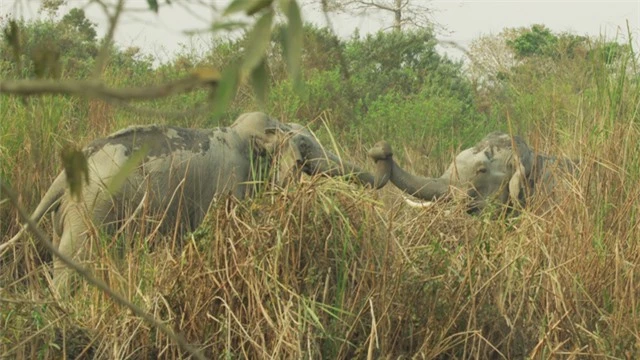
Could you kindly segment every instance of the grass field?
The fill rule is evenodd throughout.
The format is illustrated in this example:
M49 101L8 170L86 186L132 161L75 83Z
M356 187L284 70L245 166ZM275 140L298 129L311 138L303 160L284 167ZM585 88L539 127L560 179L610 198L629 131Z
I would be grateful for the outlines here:
M197 231L181 240L124 233L116 240L105 235L95 261L96 275L120 293L176 331L208 358L339 359L362 358L456 358L460 359L577 358L633 359L640 355L640 89L635 54L617 66L569 67L537 81L530 73L513 77L508 99L489 99L500 112L500 127L517 131L535 148L545 153L580 158L578 173L564 177L552 201L539 201L508 220L491 215L467 216L463 204L443 203L422 210L408 207L392 185L378 191L367 190L338 179L307 178L284 189L272 189L252 200L220 202ZM34 240L25 241L0 259L0 352L3 358L93 358L110 359L185 358L189 356L164 334L107 297L104 293L84 283L67 301L56 301L49 292L49 263ZM31 211L61 168L58 154L64 143L82 144L132 123L168 122L185 126L210 126L207 116L176 120L143 117L100 102L64 97L21 98L0 97L0 175L21 195L20 202ZM451 157L423 158L417 145L398 146L398 158L415 173L435 175ZM364 151L371 145L347 130L334 133L346 157L371 168ZM5 199L0 202L0 244L19 230L17 212ZM446 139L446 144L468 143L478 139ZM52 231L49 219L41 225L49 235Z

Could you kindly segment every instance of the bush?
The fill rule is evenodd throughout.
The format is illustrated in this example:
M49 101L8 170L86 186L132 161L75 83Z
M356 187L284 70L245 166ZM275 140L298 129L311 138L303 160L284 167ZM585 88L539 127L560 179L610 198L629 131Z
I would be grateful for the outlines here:
M21 21L17 22L17 32L12 40L8 35L11 31L8 23L2 25L6 29L0 49L0 63L17 65L14 63L17 48L22 65L23 73L12 75L19 78L42 77L66 77L83 78L89 75L95 57L98 51L98 44L96 34L95 25L87 20L82 9L72 9L60 21L48 20L37 20L29 22ZM20 42L16 49L16 41Z

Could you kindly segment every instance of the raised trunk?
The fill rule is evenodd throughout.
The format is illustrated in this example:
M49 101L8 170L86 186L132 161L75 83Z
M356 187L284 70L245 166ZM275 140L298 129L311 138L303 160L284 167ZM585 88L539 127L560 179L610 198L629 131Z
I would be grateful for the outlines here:
M390 181L397 187L407 193L418 198L431 201L436 200L446 195L449 190L449 179L445 177L435 178L427 178L410 174L396 164L392 157L384 161L377 161L377 163L382 162L390 162L391 168Z

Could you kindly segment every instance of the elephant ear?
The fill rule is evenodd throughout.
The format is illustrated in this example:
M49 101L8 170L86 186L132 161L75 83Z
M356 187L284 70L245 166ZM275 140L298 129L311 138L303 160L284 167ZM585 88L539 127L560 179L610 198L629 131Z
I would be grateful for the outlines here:
M296 174L304 161L298 143L297 138L302 136L293 131L280 128L266 128L263 134L255 138L254 142L257 149L263 154L271 157L272 164L277 183L284 186Z
M258 150L264 154L275 154L283 145L287 140L288 132L278 128L272 127L274 128L266 128L263 133L258 135L254 137L253 144L254 142L254 148Z

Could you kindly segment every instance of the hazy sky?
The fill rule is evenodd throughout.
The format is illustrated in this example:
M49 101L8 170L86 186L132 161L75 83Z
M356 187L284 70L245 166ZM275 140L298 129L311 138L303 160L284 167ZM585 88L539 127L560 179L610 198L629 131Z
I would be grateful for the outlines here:
M505 27L518 27L542 24L557 32L567 31L580 35L605 35L610 38L627 39L627 21L637 46L640 42L640 0L613 1L468 1L430 1L431 6L436 10L433 16L434 20L448 29L450 35L444 34L438 37L443 40L452 40L465 47L481 34L498 33ZM165 0L157 0L161 5L159 15L148 12L135 12L124 17L117 31L116 40L124 46L139 46L156 56L167 57L180 48L180 44L193 44L198 47L207 42L208 35L189 37L183 33L189 30L204 30L220 14L211 7L221 9L229 0L173 0L171 5L165 5ZM357 27L361 33L373 32L391 24L391 15L370 14L366 16L344 16L330 15L336 32L343 37L349 37ZM8 13L29 18L37 15L39 0L0 0L0 14L5 17ZM96 5L86 8L90 20L99 24L102 34L106 28L106 18ZM323 25L325 16L310 6L303 6L303 20ZM142 9L147 8L147 0L126 0L127 7ZM85 5L88 0L67 0L70 7ZM179 6L196 2L203 3L207 6ZM310 0L298 1L304 4Z

